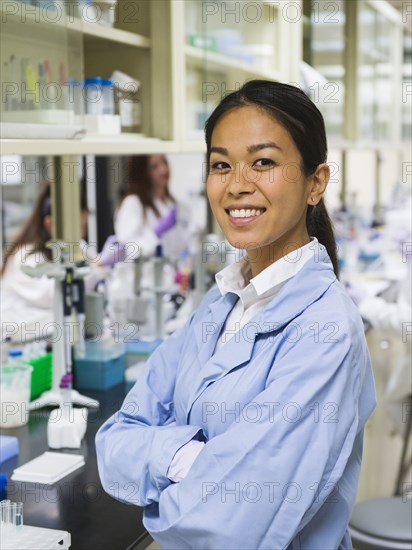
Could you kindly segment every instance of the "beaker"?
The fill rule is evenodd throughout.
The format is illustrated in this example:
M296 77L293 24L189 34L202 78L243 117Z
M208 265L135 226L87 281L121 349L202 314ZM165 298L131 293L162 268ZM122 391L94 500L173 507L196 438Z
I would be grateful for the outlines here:
M12 428L24 425L28 422L31 381L31 376L33 368L31 365L6 365L0 365L0 426L4 428Z

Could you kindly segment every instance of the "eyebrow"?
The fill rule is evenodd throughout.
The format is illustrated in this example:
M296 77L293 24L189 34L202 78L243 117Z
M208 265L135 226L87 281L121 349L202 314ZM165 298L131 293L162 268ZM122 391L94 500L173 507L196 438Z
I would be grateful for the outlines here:
M248 146L247 149L248 153L254 153L259 151L263 149L272 148L278 149L279 151L283 151L282 150L276 143L272 142L268 142L264 143L253 145ZM223 155L228 156L228 151L226 148L220 147L211 147L210 152L211 153L218 153Z
M252 145L246 148L249 153L253 153L263 149L270 148L274 148L280 150L278 151L282 151L282 150L276 143L272 142L265 142L267 143L263 143L254 145Z

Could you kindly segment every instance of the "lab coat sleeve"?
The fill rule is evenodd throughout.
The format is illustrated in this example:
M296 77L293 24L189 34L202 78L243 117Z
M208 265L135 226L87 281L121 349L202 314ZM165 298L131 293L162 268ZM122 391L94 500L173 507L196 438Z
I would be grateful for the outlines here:
M41 309L48 309L53 306L54 286L54 280L45 276L38 278L34 278L24 273L21 268L23 266L35 267L46 260L40 253L27 254L23 249L19 249L10 259L10 265L7 265L7 269L6 273L7 279L7 286L9 290L18 295L25 300L28 305Z
M202 431L200 427L192 425L175 426L173 397L177 365L182 344L191 321L191 317L186 325L166 340L152 355L148 361L143 373L127 396L120 411L114 415L102 426L96 437L97 456L99 473L104 489L116 499L142 506L158 501L161 491L172 482L166 477L169 466L176 451Z
M411 307L412 303L412 258L408 258L407 265L406 275L402 281L400 281L398 294L396 302L388 302L380 297L372 297L366 298L359 303L359 310L362 317L368 320L375 329L387 331L401 335L402 333L412 321Z
M144 525L162 548L183 550L196 548L261 549L271 547L269 543L276 540L276 548L285 548L314 516L329 497L339 491L339 481L351 455L357 435L361 436L362 428L359 424L359 399L368 360L366 348L359 345L352 346L349 328L340 325L334 342L322 341L323 335L316 341L313 331L313 319L308 319L300 325L302 336L296 344L283 346L276 354L266 387L233 421L233 414L227 415L231 422L227 430L207 441L183 482L165 487L158 502L145 508ZM338 548L346 532L334 533L331 527L330 548ZM357 480L355 475L352 485L343 489L351 494L346 506L349 510L355 499ZM223 411L226 405L223 401L208 408L224 418ZM374 398L371 394L366 406L373 409ZM358 326L351 329L353 335Z
M395 334L402 334L402 326L411 322L411 305L404 300L399 300L393 303L387 301L380 297L372 297L364 299L359 305L359 311L362 317L371 323L374 329L389 331Z
M144 218L144 211L140 201L135 195L128 195L122 202L115 216L114 226L117 239L122 243L126 245L126 258L130 260L141 255L153 256L156 248L160 241L150 226L148 226Z

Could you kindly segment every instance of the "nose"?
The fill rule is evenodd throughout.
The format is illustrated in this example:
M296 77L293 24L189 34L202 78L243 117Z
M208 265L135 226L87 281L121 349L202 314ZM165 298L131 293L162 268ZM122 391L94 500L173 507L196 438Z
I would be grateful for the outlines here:
M235 169L228 174L227 192L232 196L236 196L252 194L255 190L255 185L249 165L243 164L238 163Z

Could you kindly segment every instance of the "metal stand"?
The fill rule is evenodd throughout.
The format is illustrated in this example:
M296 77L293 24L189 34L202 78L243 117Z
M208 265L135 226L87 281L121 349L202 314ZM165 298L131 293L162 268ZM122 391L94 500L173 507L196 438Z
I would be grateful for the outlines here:
M48 406L59 406L62 402L62 397L59 385L62 377L65 373L65 348L66 344L64 326L62 285L65 274L65 268L64 264L58 263L44 263L35 267L25 266L22 267L23 271L30 276L39 278L45 275L56 280L54 296L54 318L55 324L61 331L61 337L55 339L53 343L53 385L52 389L45 392L38 398L29 404L29 409L32 410ZM72 399L73 404L91 407L99 407L99 402L86 396L82 395L77 391L72 389L70 394ZM74 272L77 278L83 278L89 271L89 267L78 267L73 265ZM54 247L58 246L63 247L64 243L58 242L52 242L50 246Z

